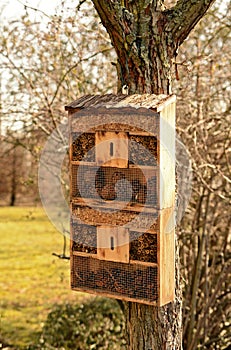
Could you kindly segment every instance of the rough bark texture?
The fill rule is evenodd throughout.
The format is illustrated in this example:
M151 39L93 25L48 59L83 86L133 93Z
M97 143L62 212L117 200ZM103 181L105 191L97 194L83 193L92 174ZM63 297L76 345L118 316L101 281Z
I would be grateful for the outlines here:
M118 74L118 92L121 92L123 85L127 85L129 94L138 93L153 93L158 94L163 93L167 94L171 93L171 69L179 47L197 23L204 15L214 0L179 0L174 7L166 10L163 0L92 0L102 22L109 34L118 58L117 68ZM181 295L179 279L179 256L176 251L176 295L175 302L159 308L129 302L124 304L124 311L127 323L128 341L128 350L181 349Z
M171 67L179 46L185 39L196 24L204 15L214 0L179 0L175 6L165 11L164 1L160 0L119 0L92 0L99 15L110 36L112 43L115 48L118 58L118 82L119 80L118 92L122 90L122 85L127 85L129 88L129 94L138 93L171 93Z

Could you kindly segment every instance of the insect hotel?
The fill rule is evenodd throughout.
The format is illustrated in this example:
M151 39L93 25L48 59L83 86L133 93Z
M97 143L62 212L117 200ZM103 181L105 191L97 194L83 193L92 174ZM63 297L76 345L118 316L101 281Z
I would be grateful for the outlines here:
M86 95L65 107L69 115L70 145L70 174L71 182L70 195L71 217L71 289L78 291L83 291L129 301L160 306L174 300L174 268L175 264L174 253L174 224L175 180L175 96L145 95Z

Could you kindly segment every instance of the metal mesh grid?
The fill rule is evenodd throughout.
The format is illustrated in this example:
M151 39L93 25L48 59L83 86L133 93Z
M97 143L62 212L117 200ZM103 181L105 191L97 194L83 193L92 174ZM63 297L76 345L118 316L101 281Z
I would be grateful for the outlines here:
M149 204L153 206L157 206L158 204L158 199L157 182L157 178L156 176L152 176L152 177L148 179L147 188L148 186L148 191L147 204Z
M153 165L154 161L154 158L156 161L158 156L157 153L157 138L153 136L148 136L130 135L129 137L130 141L135 141L129 143L129 160L130 164L144 165L146 166ZM144 150L147 150L144 152L142 152L142 148L139 147L139 144L142 145Z
M72 288L76 288L83 289L94 292L95 291L102 293L118 296L124 295L124 297L133 298L137 300L145 300L151 302L157 301L158 297L158 273L156 266L144 266L133 264L129 264L107 261L103 261L89 257L73 256L72 273Z
M80 224L74 221L72 221L72 251L83 252L87 253L96 254L97 252L97 229L95 226L89 225Z
M157 235L155 234L145 233L141 235L139 232L131 231L130 234L130 251L129 255L131 260L135 260L154 263L157 263Z
M71 196L74 197L79 197L80 195L78 188L77 181L78 166L74 165L72 165L71 170L72 183L71 184Z
M83 134L77 133L72 133L72 160L77 161L81 161L84 157L84 161L94 162L95 160L95 153L94 148L91 152L90 150L95 146L95 134L93 133L81 133Z
M113 167L102 167L90 166L92 167L81 165L82 166L72 165L72 196L75 197L100 199L107 201L123 201L131 203L146 204L156 207L157 205L157 180L156 176L152 176L153 173L150 169L150 173L145 176L140 168L124 169L120 169Z

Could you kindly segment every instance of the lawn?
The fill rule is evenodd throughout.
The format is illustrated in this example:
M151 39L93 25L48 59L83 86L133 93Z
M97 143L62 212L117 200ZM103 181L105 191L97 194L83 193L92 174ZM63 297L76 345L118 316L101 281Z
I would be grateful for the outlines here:
M62 253L63 236L54 228L41 208L23 208L5 207L0 209L0 318L0 340L2 339L17 350L34 343L40 331L48 313L55 304L81 300L86 296L83 294L70 291L69 272L69 260L62 260L52 255L53 252L58 253Z

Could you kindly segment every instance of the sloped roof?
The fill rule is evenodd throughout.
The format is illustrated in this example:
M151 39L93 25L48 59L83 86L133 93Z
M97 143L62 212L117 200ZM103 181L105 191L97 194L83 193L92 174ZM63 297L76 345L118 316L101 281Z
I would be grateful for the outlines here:
M106 94L104 95L85 95L65 106L65 110L72 111L77 109L100 108L124 108L131 107L136 109L141 108L151 109L157 112L162 110L162 108L176 100L176 95L168 95L160 94L162 95L146 94L139 95L137 94L131 95L117 94L119 95L113 94Z

